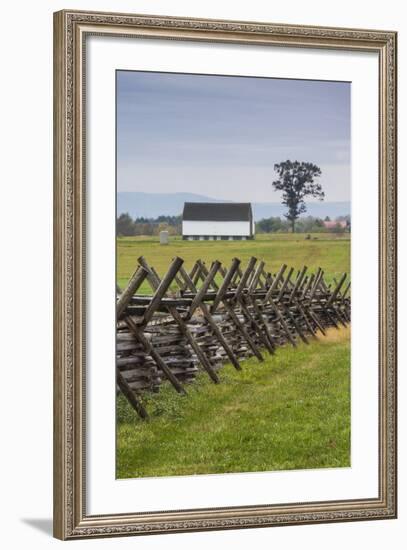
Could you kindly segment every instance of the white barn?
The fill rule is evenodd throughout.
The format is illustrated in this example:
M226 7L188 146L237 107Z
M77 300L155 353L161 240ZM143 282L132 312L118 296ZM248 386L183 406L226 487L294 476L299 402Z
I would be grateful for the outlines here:
M250 203L203 203L185 202L184 206L182 220L182 235L184 240L240 240L253 239L255 234L255 227L253 217L252 208Z

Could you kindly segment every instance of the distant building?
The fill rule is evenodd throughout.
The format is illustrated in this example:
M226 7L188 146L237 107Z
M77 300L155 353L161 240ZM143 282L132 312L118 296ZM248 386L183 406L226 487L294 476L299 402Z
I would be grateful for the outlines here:
M342 220L340 221L323 221L324 227L327 229L334 229L339 227L340 228L345 229L347 228L347 224L346 220Z
M182 231L183 239L188 240L240 240L253 239L255 234L255 227L253 217L252 208L250 203L205 203L185 202L184 206L182 220Z

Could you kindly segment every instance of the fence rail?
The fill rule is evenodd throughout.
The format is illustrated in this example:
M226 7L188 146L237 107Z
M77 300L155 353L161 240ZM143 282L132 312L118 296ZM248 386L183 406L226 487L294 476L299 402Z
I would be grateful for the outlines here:
M220 383L218 372L224 362L230 362L238 371L242 368L240 363L242 359L252 356L263 362L264 349L273 355L278 347L288 343L295 348L300 339L307 344L320 333L324 336L327 327L346 326L350 321L350 284L345 273L331 284L326 283L322 268L311 274L305 266L297 272L283 264L277 273L267 272L264 262L252 257L244 268L236 257L227 268L217 261L208 266L198 259L189 273L184 269L182 258L175 257L162 280L145 258L139 257L137 268L124 291L117 289L117 320L116 365L117 385L141 418L149 418L139 394L146 391L156 392L164 381L168 381L179 394L187 394L185 386L194 380L199 370L203 369L214 383ZM147 280L152 292L148 295L137 293Z

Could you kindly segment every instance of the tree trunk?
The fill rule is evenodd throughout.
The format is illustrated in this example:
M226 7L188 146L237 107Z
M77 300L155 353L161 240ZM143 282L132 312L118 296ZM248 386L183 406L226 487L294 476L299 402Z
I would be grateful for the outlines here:
M292 219L291 222L292 229L292 233L295 233L295 219Z

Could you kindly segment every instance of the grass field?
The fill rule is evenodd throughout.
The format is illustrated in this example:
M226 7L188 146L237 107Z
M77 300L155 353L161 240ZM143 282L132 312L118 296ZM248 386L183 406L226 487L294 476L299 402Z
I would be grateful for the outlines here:
M312 234L310 240L306 240L304 234L278 234L258 235L254 241L184 241L179 237L170 237L170 245L160 245L157 237L126 237L117 239L117 281L121 287L125 287L129 279L137 266L137 258L142 255L158 272L161 277L166 271L172 258L179 256L184 259L186 270L191 269L196 260L200 259L208 263L217 259L227 266L234 257L238 257L244 265L252 255L265 262L268 270L277 270L283 262L299 270L306 264L310 270L314 270L321 266L325 271L327 281L345 272L349 273L350 265L350 235L326 234ZM149 292L150 287L146 282L139 292Z
M237 373L229 363L220 371L221 385L212 384L205 374L199 375L197 382L188 386L188 395L182 398L167 384L162 386L159 393L143 397L151 418L147 423L140 420L123 397L119 395L117 403L117 478L162 476L350 466L350 328L329 331L327 337L321 335L309 345L302 344L295 350L288 346L280 347L274 356L265 355L265 361L259 364L254 357L242 362L243 371ZM199 258L209 263L217 258L227 266L234 256L240 258L244 266L251 255L264 260L268 270L276 271L283 262L298 269L305 264L311 271L322 266L328 281L344 272L350 273L350 235L316 234L308 241L303 234L258 235L254 241L183 241L179 238L171 238L169 246L160 246L157 237L119 238L117 242L117 263L118 283L124 287L137 265L137 258L143 255L162 277L172 258L178 256L183 257L187 270ZM150 293L149 287L146 283L140 291Z
M302 344L296 351L287 346L279 349L275 356L267 356L263 364L253 358L243 362L240 373L227 364L220 372L221 384L215 385L205 375L201 375L196 383L188 386L188 396L181 397L168 386L145 402L152 416L149 422L140 421L123 396L118 399L117 478L260 471L350 466L350 352L349 329L331 329L326 337L321 336L309 345Z

